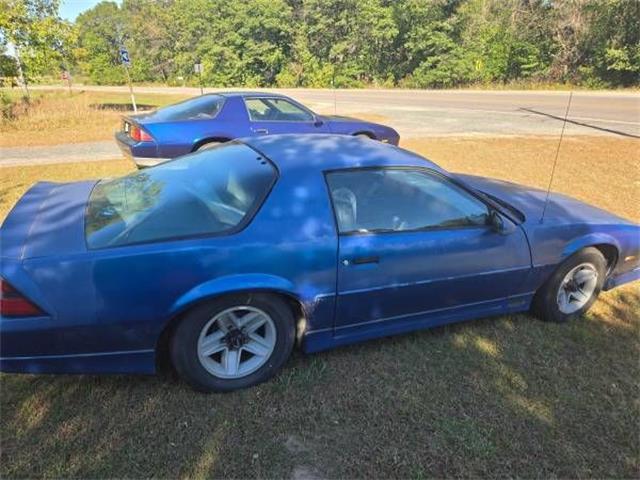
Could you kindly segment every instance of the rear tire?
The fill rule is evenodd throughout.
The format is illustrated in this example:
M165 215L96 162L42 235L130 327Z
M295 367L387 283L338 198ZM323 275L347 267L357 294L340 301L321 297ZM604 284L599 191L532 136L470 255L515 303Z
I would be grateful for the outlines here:
M268 380L286 363L295 342L295 323L293 315L287 304L276 296L264 294L243 294L226 296L198 306L185 314L171 338L170 349L172 362L180 377L198 391L207 392L225 392L249 387Z
M589 247L577 252L564 261L553 274L540 288L534 298L532 308L534 313L543 320L552 322L563 323L580 316L587 312L597 298L603 286L606 275L607 263L601 252L597 248Z
M370 135L366 133L358 133L354 135L354 137L367 139L372 140L374 140L374 138Z
M219 145L223 143L224 142L213 141L202 144L195 150L198 151L207 150L218 146Z

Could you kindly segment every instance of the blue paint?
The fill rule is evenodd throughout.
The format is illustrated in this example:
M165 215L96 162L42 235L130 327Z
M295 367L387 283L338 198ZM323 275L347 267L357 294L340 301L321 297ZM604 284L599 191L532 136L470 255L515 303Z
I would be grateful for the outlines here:
M115 138L124 155L131 158L155 158L168 159L189 153L208 141L226 141L242 137L284 134L322 134L331 133L345 135L365 134L377 140L396 145L400 142L398 133L390 127L366 121L346 117L317 115L291 98L278 94L242 92L223 92L218 94L209 94L204 97L220 97L224 99L221 109L211 118L173 118L160 109L158 111L125 117L125 121L141 127L153 137L153 141L134 141L123 131L116 133ZM285 99L309 114L310 118L306 121L294 120L252 120L247 111L244 99L262 98ZM196 97L185 102L199 102L203 97Z
M226 235L202 236L88 250L84 236L84 211L95 181L64 184L40 183L31 188L15 206L0 229L2 252L0 275L47 313L39 318L0 318L0 371L35 372L151 373L155 370L156 350L161 334L180 314L199 302L232 292L269 291L299 301L307 320L302 349L312 352L365 340L484 316L526 311L536 290L568 255L584 246L605 244L617 249L617 261L610 269L607 289L639 278L640 227L601 210L554 193L543 224L539 219L545 192L495 180L450 174L428 160L394 146L346 136L326 135L303 136L285 135L248 138L241 141L271 160L278 170L278 179L251 221L240 231ZM512 233L502 234L487 226L376 234L338 235L325 177L327 171L365 167L401 167L433 170L468 189L470 193L480 190L511 204L525 215L525 219L506 208L499 214ZM344 265L343 260L373 255L380 258L374 263ZM219 155L213 151L205 151L196 155Z

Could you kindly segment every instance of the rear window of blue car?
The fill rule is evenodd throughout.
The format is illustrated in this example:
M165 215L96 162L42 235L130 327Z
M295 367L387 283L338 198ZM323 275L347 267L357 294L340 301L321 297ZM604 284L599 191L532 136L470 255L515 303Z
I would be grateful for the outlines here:
M224 101L224 96L209 94L189 99L179 103L160 108L153 114L154 120L167 121L181 121L186 120L209 119L215 118L222 108Z
M245 144L231 143L182 157L176 160L117 179L100 181L94 188L90 196L86 212L85 232L88 248L93 249L207 235L231 233L240 229L248 222L264 200L276 179L277 173L274 166Z

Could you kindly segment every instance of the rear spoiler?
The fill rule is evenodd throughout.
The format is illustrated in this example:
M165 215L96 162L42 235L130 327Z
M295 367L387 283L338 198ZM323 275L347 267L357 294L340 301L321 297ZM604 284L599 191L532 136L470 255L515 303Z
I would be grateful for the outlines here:
M17 203L11 211L0 229L0 254L3 259L23 260L55 254L60 255L84 252L86 248L84 233L84 216L88 198L97 181L84 181L80 182L64 183L41 182L32 187Z
M0 256L9 258L20 259L24 257L24 249L32 227L38 215L40 209L49 195L59 184L51 182L39 182L29 189L13 208L6 218L0 229Z

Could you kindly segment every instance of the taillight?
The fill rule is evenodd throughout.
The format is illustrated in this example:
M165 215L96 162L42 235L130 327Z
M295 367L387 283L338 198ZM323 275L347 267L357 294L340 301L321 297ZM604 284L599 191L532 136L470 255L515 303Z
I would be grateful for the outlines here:
M0 315L7 317L27 317L44 315L43 311L29 300L10 284L4 280L0 278Z
M139 127L134 125L130 126L129 134L132 139L138 141L153 141L153 137Z

